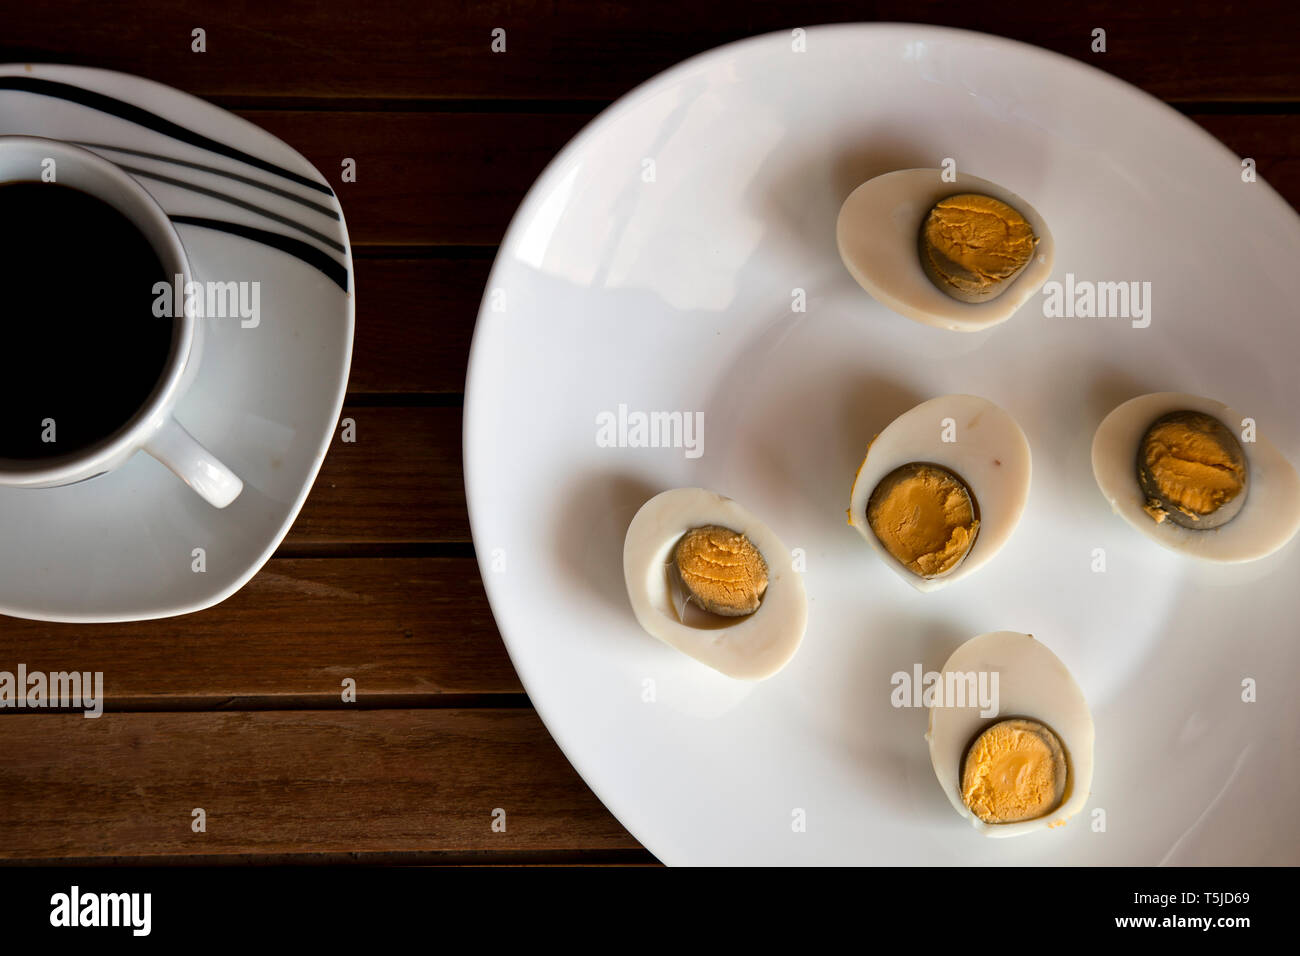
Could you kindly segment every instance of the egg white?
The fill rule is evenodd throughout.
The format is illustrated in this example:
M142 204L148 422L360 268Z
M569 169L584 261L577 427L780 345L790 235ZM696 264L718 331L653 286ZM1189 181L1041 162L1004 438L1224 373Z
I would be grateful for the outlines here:
M942 672L998 672L998 716L981 717L979 704L967 707L932 707L926 736L934 769L942 790L959 814L985 836L1003 838L1059 826L1083 809L1089 796L1093 773L1095 728L1085 697L1064 663L1031 635L1009 631L982 634L957 647L945 664ZM1059 738L1066 756L1067 780L1061 803L1053 812L1033 820L1006 824L986 824L967 808L961 796L962 765L968 748L978 734L992 724L1014 717L1029 718L1045 725Z
M778 537L763 523L734 500L703 488L683 488L666 491L647 501L632 520L625 541L623 561L627 591L637 621L652 636L728 676L745 680L762 680L775 674L794 656L806 631L807 599L801 575L793 570L790 554ZM705 628L683 623L675 607L667 570L674 546L688 530L709 525L721 526L748 536L768 565L768 586L757 611L721 626Z
M1246 501L1237 515L1219 528L1204 530L1186 529L1169 520L1157 523L1142 509L1147 500L1136 477L1139 445L1148 428L1160 415L1179 410L1189 410L1211 415L1240 437L1243 415L1220 402L1186 393L1162 392L1140 396L1123 403L1106 416L1095 433L1091 455L1095 481L1115 513L1147 537L1166 548L1212 562L1237 563L1260 559L1282 548L1300 530L1300 474L1258 430L1255 442L1241 442L1249 470Z
M954 182L943 182L940 170L920 168L895 171L878 176L857 187L843 203L837 219L836 234L840 256L851 275L872 297L897 313L921 323L950 330L977 332L1007 320L1018 308L1035 295L1052 272L1055 243L1046 223L1034 208L1021 197L988 180L958 172ZM1030 225L1038 241L1033 258L998 297L982 303L965 303L954 299L936 287L923 270L918 250L918 237L926 216L939 200L961 193L980 193L996 199L1016 209Z
M945 395L926 401L898 417L872 441L853 484L848 519L891 569L920 591L932 591L967 576L989 562L1010 537L1019 522L1027 500L1031 476L1031 453L1023 431L1009 414L987 399L969 395ZM978 507L980 526L973 545L962 562L944 576L923 578L904 566L885 549L866 520L866 507L872 491L889 472L909 462L927 462L943 466L958 475L968 485ZM954 421L956 442L944 442L941 437L945 418Z

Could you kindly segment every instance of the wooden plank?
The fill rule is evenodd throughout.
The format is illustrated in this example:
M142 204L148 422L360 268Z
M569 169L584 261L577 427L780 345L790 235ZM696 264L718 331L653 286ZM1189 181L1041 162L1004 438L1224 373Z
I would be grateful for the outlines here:
M587 117L569 115L409 113L334 113L251 111L242 115L295 146L323 172L340 195L354 245L363 256L368 245L492 245L498 243L525 193L550 160L587 123ZM1294 206L1300 204L1300 114L1268 115L1192 113L1192 118L1235 150L1248 149L1276 187ZM357 159L359 176L355 184L338 181L342 157Z
M357 320L351 373L348 388L350 393L388 394L418 392L463 393L469 350L477 312L492 263L490 259L356 259Z
M587 121L589 117L565 115L263 111L240 114L294 146L320 170L340 196L353 245L498 244L510 219L527 190L553 156ZM343 158L356 160L356 182L343 183L340 179Z
M495 626L474 558L274 559L241 591L213 609L158 621L88 626L0 618L0 668L13 673L19 663L46 673L64 671L103 672L103 697L109 709L207 709L243 707L343 707L342 680L353 678L361 707L445 705L446 701L462 702L465 695L521 695L523 691Z
M497 244L525 193L550 160L588 120L566 115L334 114L267 112L245 115L295 145L325 173L342 198L354 244L363 248L368 244ZM1240 113L1219 114L1191 112L1188 116L1239 154L1254 157L1262 174L1292 205L1300 208L1300 114L1260 115ZM350 184L338 182L339 156L356 154L379 173ZM338 117L361 117L358 121L333 122ZM357 143L369 144L363 149L349 147Z
M476 314L491 264L490 257L480 254L442 258L366 258L366 247L358 248L358 324L350 389L351 393L460 392ZM1191 118L1241 156L1254 157L1259 173L1295 207L1300 209L1300 115L1192 114ZM514 206L528 186L522 174L509 184L499 181L447 191L439 198L444 217L443 224L423 237L434 243L457 242L502 232ZM404 201L401 191L383 195L378 185L365 201L355 206L345 192L346 211L351 225L386 241L400 235L383 231L383 210ZM329 141L338 131L327 124L302 128L300 145L317 158L345 151L346 144ZM467 197L467 207L477 204L492 208L497 219L468 231L461 229L460 197ZM515 117L498 117L509 136L498 136L484 151L509 152L506 140L529 130L512 126ZM442 134L455 139L467 131L457 128L464 117L443 115L419 121L442 124ZM540 168L548 143L521 144ZM444 182L453 173L436 169L429 177ZM399 142L417 142L416 138L394 133Z
M935 23L1013 37L1096 65L1163 98L1205 100L1296 98L1294 37L1300 24L1294 5L1254 12L1198 0L1173 0L1147 8L1119 4L959 6L937 0L814 0L793 8L739 1L663 7L624 0L596 4L529 0L493 0L472 4L443 4L412 0L378 0L363 7L298 2L269 4L244 0L196 7L191 0L155 0L146 17L128 0L62 0L7 9L0 55L5 60L74 62L129 71L147 70L152 78L204 96L231 99L342 97L429 98L612 98L689 55L750 35L818 23L869 20ZM191 30L207 30L207 53L191 52ZM1092 30L1107 29L1107 52L1091 53ZM492 53L492 30L506 30L506 52Z
M1300 115L1273 115L1213 114L1191 113L1190 117L1241 157L1249 157L1256 160L1257 173L1285 198L1293 208L1300 210Z
M531 710L480 709L107 714L95 720L67 714L5 716L0 741L0 789L5 807L0 816L0 860L186 855L203 858L240 854L606 850L635 849L638 845L588 790ZM206 833L191 831L193 809L206 811ZM495 808L505 809L506 832L491 829Z
M313 489L286 540L287 546L364 543L469 542L470 536L462 468L461 433L462 408L361 407L345 405L341 418L355 421L355 443L343 442L337 433Z

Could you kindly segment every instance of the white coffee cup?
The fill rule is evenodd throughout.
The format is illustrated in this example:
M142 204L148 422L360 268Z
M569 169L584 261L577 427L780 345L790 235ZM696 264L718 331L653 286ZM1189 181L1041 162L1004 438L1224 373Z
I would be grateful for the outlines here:
M202 325L186 308L174 316L172 344L157 387L126 424L104 440L69 455L37 460L0 459L0 485L31 488L48 488L75 483L114 470L142 449L166 466L213 506L224 509L241 493L244 483L191 436L172 414L175 406L196 375L201 351ZM183 289L193 278L186 252L165 211L133 177L111 162L87 150L60 141L28 136L0 136L0 182L40 181L53 162L55 182L78 189L109 204L135 225L155 251L166 273L160 279L172 283L179 274ZM5 228L21 228L21 223L7 223Z

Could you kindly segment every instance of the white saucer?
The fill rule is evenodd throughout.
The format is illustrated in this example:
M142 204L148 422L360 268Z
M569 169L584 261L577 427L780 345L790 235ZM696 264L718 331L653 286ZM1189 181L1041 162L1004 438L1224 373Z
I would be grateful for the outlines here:
M531 701L574 766L629 831L666 863L953 863L1150 864L1299 863L1300 701L1290 684L1300 665L1300 543L1248 566L1207 566L1160 549L1111 512L1092 476L1092 433L1109 410L1136 394L1175 389L1214 397L1250 415L1293 464L1300 464L1299 328L1295 301L1300 219L1265 182L1243 183L1241 159L1163 103L1078 61L992 36L912 25L848 25L787 32L750 39L695 57L640 86L589 124L544 171L513 220L494 265L473 341L465 408L466 485L474 539L492 609ZM853 281L836 253L838 207L859 183L893 169L940 166L945 158L1022 196L1044 216L1056 240L1055 280L1152 281L1154 313L1148 329L1121 318L1046 318L1037 299L995 329L967 335L926 327L885 310ZM1086 810L1059 829L1002 841L983 838L953 811L930 766L925 710L891 707L892 673L939 669L959 642L999 628L1033 633L1072 670L1096 718L1095 780ZM806 558L809 630L795 659L769 682L732 682L645 634L633 618L620 565L624 536L635 511L657 491L702 485L735 498ZM913 405L945 392L984 395L1017 418L1033 449L1033 479L1023 520L995 561L942 591L921 595L894 574L844 521L852 480L871 436ZM596 416L628 410L705 413L703 455L675 448L600 446ZM1245 678L1259 682L1256 703L1242 702ZM1105 548L1106 572L1094 573L1095 548Z
M243 119L187 94L145 79L103 70L52 65L0 64L0 134L32 134L78 143L128 169L172 217L199 280L260 282L260 325L243 329L238 318L208 318L199 376L175 410L180 423L244 480L244 493L223 512L211 507L154 459L140 452L118 471L54 490L0 488L0 613L39 620L83 622L141 620L193 612L220 602L243 586L270 557L297 517L332 439L346 389L354 328L353 270L348 236L339 203L319 172L294 149ZM193 571L196 548L203 548L206 571Z

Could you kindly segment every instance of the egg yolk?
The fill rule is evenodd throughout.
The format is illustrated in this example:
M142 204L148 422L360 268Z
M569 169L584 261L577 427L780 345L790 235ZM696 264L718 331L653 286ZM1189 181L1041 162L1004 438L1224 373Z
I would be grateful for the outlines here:
M1240 444L1221 422L1208 415L1192 412L1177 412L1157 420L1144 436L1141 447L1139 475L1151 496L1145 509L1158 524L1168 516L1168 509L1174 509L1194 523L1214 513L1240 495L1246 484L1246 463Z
M921 264L928 277L941 291L960 301L975 303L995 299L1028 264L1033 256L1037 240L1030 225L1020 213L1005 203L983 194L959 194L942 199L931 210L922 226L919 241Z
M731 617L748 615L757 610L768 585L768 567L760 552L744 534L719 526L705 526L688 531L675 547L674 563L682 583L690 597L698 606L711 613Z
M867 505L867 522L886 551L915 574L926 578L940 576L952 570L966 556L974 542L980 523L975 514L974 500L964 482L947 469L925 463L910 463L885 476L872 492Z
M990 726L976 738L966 756L962 776L962 797L965 804L979 819L988 824L1005 824L1035 819L1053 811L1063 799L1067 773L1064 751L1056 735L1043 724L1028 719L1009 719Z

